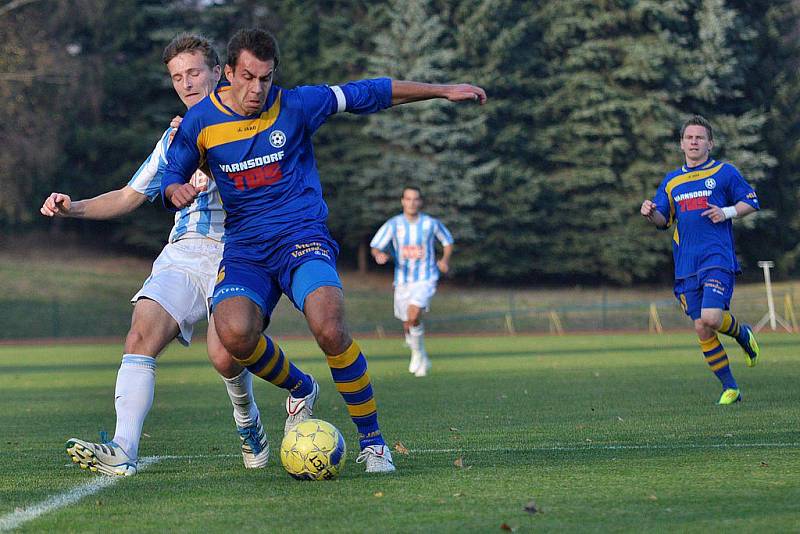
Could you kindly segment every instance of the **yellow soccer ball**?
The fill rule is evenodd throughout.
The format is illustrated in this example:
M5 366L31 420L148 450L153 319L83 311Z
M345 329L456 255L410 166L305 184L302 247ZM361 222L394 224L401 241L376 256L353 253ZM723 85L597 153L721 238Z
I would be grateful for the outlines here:
M303 480L329 480L335 478L341 471L345 463L346 446L343 437L337 428L328 422L318 419L308 419L295 426L285 435L281 444L280 456L282 464L288 473L295 478Z

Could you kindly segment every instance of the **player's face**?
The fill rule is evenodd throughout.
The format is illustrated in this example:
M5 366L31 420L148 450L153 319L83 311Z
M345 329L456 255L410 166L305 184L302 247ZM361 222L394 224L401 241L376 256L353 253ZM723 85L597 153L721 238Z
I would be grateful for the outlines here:
M226 64L225 75L231 85L230 93L232 108L238 113L244 115L251 115L261 111L265 103L273 82L274 66L274 60L261 61L247 50L242 50L238 58L235 70Z
M410 216L414 216L418 214L422 206L422 199L418 191L410 189L406 189L403 193L401 200L404 215Z
M207 96L217 86L221 73L220 65L210 69L206 63L203 54L199 52L184 52L177 55L166 64L168 69L174 89L184 104L189 108Z
M689 125L685 130L682 138L680 144L681 149L685 155L686 161L691 166L701 163L708 159L710 152L713 147L713 143L708 136L708 132L704 126L696 125Z

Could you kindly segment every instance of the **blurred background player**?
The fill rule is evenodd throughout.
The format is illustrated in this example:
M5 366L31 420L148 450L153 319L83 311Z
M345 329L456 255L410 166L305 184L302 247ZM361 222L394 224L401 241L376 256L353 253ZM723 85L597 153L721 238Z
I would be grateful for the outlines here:
M225 75L231 87L220 88L188 112L169 149L168 164L162 184L162 197L168 207L181 208L195 200L198 190L189 180L200 161L206 161L217 182L226 211L226 244L212 303L219 339L233 356L249 369L260 365L273 342L261 333L264 320L268 319L283 292L305 316L310 329L326 357L332 376L357 428L361 451L356 461L366 463L366 472L391 472L396 470L382 434L365 356L351 336L344 318L344 297L336 266L338 247L326 227L328 209L324 201L311 140L313 133L332 115L344 111L362 114L376 112L394 105L435 98L485 103L485 91L472 85L436 85L380 79L356 81L341 85L302 86L288 91L272 84L279 58L276 39L266 31L253 29L238 31L229 42Z
M745 216L760 209L756 193L733 165L712 160L709 154L714 146L712 125L704 118L696 115L683 124L681 131L680 147L685 157L685 165L668 173L661 183L653 200L644 200L640 214L660 229L665 229L674 224L673 249L675 268L674 292L686 314L692 318L706 362L722 384L723 391L718 403L726 406L741 400L741 393L731 371L726 351L718 339L718 332L733 337L745 352L747 367L755 367L759 354L759 348L752 330L748 325L739 323L729 311L736 275L741 272L736 257L731 219Z
M394 314L403 324L406 342L412 352L408 371L419 377L426 376L430 368L430 361L424 343L424 327L421 321L421 313L429 310L429 302L435 293L439 274L449 272L449 263L453 250L453 239L451 233L439 220L421 212L423 201L419 187L408 186L404 188L401 199L402 213L391 218L382 225L370 243L371 252L377 263L383 265L393 257L395 263L394 278ZM443 247L442 259L436 260L434 237Z
M216 184L198 169L190 178L200 191L195 201L177 213L168 243L154 263L152 273L132 300L134 309L115 388L116 430L111 442L94 443L72 438L67 443L69 455L83 466L106 474L135 475L143 423L152 405L154 393L156 358L175 337L184 345L190 344L194 325L208 315L208 303L215 281L222 250L224 216ZM45 201L41 209L42 215L94 219L110 219L132 212L148 198L151 202L159 195L167 148L175 129L169 128L163 134L152 153L125 187L86 200L72 201L68 195L53 192ZM240 439L245 468L260 468L266 465L269 455L269 446L252 390L252 374L235 361L218 340L214 327L213 316L209 316L208 357L225 382ZM208 40L198 35L181 34L165 48L163 57L176 92L186 107L190 108L209 94L218 83L222 72L218 56ZM310 416L318 388L312 377L299 372L288 360L262 376L283 388L291 390L287 403L287 428Z

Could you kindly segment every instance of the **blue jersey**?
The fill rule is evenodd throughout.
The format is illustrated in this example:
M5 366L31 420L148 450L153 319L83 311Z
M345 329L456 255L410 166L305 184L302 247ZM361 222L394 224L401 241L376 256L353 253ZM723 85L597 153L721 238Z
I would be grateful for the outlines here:
M212 239L218 241L223 241L225 215L215 183L203 171L197 170L193 173L190 181L197 187L205 188L191 204L180 210L175 215L175 222L169 237L170 243L186 238L194 238L199 237ZM156 145L153 151L129 181L128 186L140 193L146 195L151 202L160 194L161 182L167 164L166 155L173 129L169 128L164 133Z
M759 210L759 203L755 192L733 165L710 160L696 167L682 167L668 173L661 183L653 200L657 209L667 220L668 226L675 225L673 236L673 250L676 280L686 278L706 269L719 268L736 273L740 272L735 252L731 219L714 224L709 217L700 215L712 204L721 207L731 206L743 201Z
M162 194L169 185L188 181L195 169L206 163L219 189L226 214L225 231L227 244L253 245L263 247L309 228L324 226L328 213L323 197L311 140L313 134L330 116L338 112L370 113L391 107L391 79L382 78L347 83L340 86L303 86L288 90L273 85L261 113L248 116L239 115L223 104L220 95L230 87L220 87L188 111L169 149L167 167L161 185Z
M442 246L448 246L453 244L453 238L449 231L439 220L421 212L415 222L409 222L403 214L394 216L383 224L371 241L370 246L383 251L391 251L395 264L394 285L423 281L438 281L439 272L436 262L434 243L434 238L439 240Z

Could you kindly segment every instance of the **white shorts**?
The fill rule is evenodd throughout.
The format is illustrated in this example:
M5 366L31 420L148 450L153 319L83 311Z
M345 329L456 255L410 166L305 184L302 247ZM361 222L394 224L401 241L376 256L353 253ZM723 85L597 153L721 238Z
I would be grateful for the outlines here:
M209 300L213 294L219 263L222 257L223 244L214 240L203 238L181 240L167 244L153 264L151 274L145 281L141 289L132 297L131 302L135 303L142 298L148 298L160 304L172 317L178 325L180 330L178 340L187 347L191 341L194 325L209 315Z
M429 304L436 291L436 281L427 280L396 285L394 293L394 316L403 322L408 320L407 310L409 305L413 305L427 312L429 309Z

